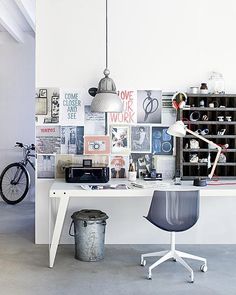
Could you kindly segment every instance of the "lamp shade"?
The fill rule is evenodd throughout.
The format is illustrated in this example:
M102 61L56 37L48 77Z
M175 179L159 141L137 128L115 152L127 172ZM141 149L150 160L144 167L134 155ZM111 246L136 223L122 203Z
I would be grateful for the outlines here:
M101 93L97 93L93 100L91 104L91 111L94 112L122 112L123 110L123 104L121 100L117 94L116 93L102 92Z
M105 77L100 80L98 86L97 94L95 96L91 104L91 111L94 112L122 112L123 110L123 104L119 96L117 95L116 88L114 81L109 77L109 73L110 73L108 69L105 69L104 72Z
M176 121L175 123L168 128L167 133L173 136L178 137L184 137L186 134L186 127L182 121Z

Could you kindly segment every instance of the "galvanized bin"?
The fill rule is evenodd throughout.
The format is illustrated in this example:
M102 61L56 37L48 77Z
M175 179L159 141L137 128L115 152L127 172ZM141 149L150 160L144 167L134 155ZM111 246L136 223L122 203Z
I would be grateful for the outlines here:
M108 217L105 213L99 210L93 210L85 209L73 213L72 218L69 234L75 238L75 258L79 260L86 261L98 261L104 258L104 246L105 234L106 220ZM74 236L71 232L72 225L74 225Z

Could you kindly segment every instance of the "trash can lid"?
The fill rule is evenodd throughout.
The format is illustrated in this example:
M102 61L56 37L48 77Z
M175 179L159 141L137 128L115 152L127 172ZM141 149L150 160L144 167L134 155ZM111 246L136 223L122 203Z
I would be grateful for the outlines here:
M103 212L99 210L89 209L84 209L73 213L71 217L72 219L88 221L96 221L108 219L108 216Z

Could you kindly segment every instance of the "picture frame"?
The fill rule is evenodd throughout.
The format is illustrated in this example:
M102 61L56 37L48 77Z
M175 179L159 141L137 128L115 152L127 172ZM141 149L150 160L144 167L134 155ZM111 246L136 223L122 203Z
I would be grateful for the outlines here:
M137 90L137 123L140 124L161 124L162 122L162 91L160 90Z
M150 153L151 149L151 130L150 126L148 126L144 124L145 125L137 125L131 126L131 139L130 143L131 147L131 153Z
M111 149L111 153L114 154L128 154L130 151L130 129L128 125L114 125L110 126L110 131Z
M84 139L84 154L87 155L106 155L110 154L110 140L109 136L85 136Z
M58 118L59 116L59 96L57 96L53 95L51 98L51 117L54 118Z
M35 113L37 115L47 115L48 111L48 102L47 98L37 97L36 98Z
M150 173L152 168L153 168L153 157L152 153L131 153L131 156L132 160L135 164L137 170L137 174L139 178L142 178L144 174L149 173Z
M124 155L113 155L111 156L110 157L110 177L113 178L126 178L128 177L128 173L129 157Z
M152 127L152 151L153 155L172 155L173 153L173 137L167 133L168 127L162 126L158 127L154 126L156 127Z
M38 97L43 98L47 98L47 89L39 89L39 93Z

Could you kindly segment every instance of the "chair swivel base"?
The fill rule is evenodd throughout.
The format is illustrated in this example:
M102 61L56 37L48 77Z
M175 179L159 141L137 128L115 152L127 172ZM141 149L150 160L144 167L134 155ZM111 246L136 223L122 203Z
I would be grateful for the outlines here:
M206 259L201 257L189 254L184 252L178 251L174 249L175 250L169 250L144 254L141 255L141 265L144 266L146 265L146 260L143 258L149 257L153 257L158 256L156 257L162 256L162 257L149 267L148 278L148 279L152 279L152 269L153 269L162 263L170 259L174 259L173 260L178 262L186 268L190 273L190 282L193 283L194 281L194 274L192 268L185 262L183 258L187 258L200 261L204 261L200 268L201 272L206 272L207 270L207 263Z

